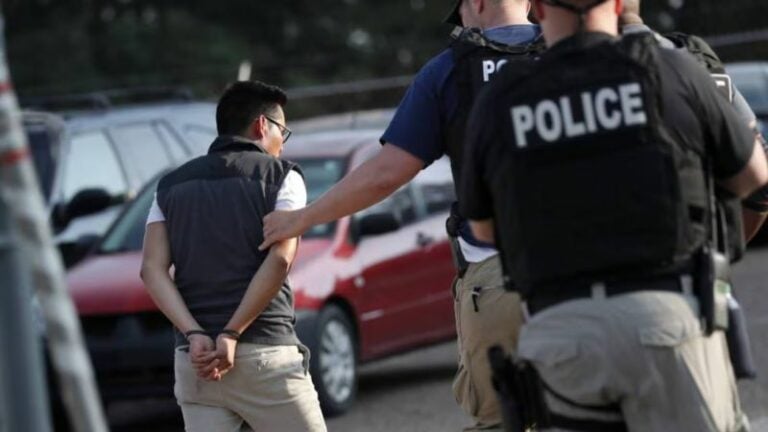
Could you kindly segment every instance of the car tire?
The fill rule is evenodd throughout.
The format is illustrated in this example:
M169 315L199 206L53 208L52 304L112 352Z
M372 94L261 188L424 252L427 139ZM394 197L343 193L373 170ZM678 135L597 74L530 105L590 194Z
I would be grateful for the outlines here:
M353 403L357 393L357 343L355 330L348 316L339 306L329 305L322 309L318 317L315 333L316 341L311 357L310 370L323 412L328 417L339 415L347 411Z

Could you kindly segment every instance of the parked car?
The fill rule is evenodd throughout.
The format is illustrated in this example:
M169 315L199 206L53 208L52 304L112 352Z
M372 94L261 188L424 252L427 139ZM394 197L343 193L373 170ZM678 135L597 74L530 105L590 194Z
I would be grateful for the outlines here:
M160 170L180 163L205 151L216 133L214 120L215 104L187 100L169 99L168 92L155 94L161 101L146 101L151 94L140 92L143 103L114 107L109 102L117 96L126 97L126 92L106 92L75 97L26 100L22 117L40 187L49 209L56 239L67 267L77 262L106 230L119 212L120 205L133 198L138 190Z
M764 137L768 132L768 62L743 62L741 63L733 63L726 65L727 71L732 78L734 84L744 96L747 101L757 116L758 126ZM764 224L753 240L751 244L762 245L768 243L768 224Z
M449 164L444 158L424 171L411 183L377 205L352 217L314 227L303 237L290 277L295 297L297 335L312 351L311 372L326 415L340 414L349 409L355 398L358 364L453 338L455 333L450 285L454 274L449 245L445 231L445 220L454 195ZM93 253L68 273L68 285L80 315L86 342L91 355L102 396L106 401L136 397L172 395L172 329L149 297L139 277L141 250L146 218L155 187L156 179L122 212ZM297 137L286 145L284 157L300 163L306 178L309 200L314 200L350 171L376 152L379 147L377 129L320 133Z

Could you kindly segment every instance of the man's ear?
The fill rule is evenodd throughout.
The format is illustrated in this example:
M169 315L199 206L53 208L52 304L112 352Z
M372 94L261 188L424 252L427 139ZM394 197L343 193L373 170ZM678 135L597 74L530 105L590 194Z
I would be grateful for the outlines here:
M471 0L472 7L476 10L476 15L479 15L478 16L486 9L485 0Z
M535 15L537 20L540 22L546 18L543 6L539 0L531 0Z
M268 127L266 119L263 115L260 115L252 121L248 128L249 138L255 140L259 140L263 139L266 134L266 128Z

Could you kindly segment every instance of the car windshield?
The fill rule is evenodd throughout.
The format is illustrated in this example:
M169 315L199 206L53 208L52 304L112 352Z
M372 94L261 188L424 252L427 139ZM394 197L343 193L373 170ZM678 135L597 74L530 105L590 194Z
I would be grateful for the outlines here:
M143 239L146 219L154 197L154 193L158 180L154 180L129 206L127 210L118 219L103 240L100 250L104 254L137 251L142 249ZM307 186L308 202L312 201L321 195L340 179L345 166L344 159L312 158L295 160L302 168ZM303 237L308 238L317 238L330 237L333 233L335 222L312 227Z

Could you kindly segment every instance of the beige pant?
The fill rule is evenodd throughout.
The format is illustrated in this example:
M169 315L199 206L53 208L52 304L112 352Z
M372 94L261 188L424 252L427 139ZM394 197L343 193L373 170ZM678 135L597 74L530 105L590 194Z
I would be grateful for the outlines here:
M718 332L709 337L703 336L698 318L698 306L695 298L674 293L647 291L607 298L571 301L546 309L533 317L522 329L518 350L519 356L532 361L544 380L554 391L571 400L584 404L602 406L617 403L622 408L618 416L575 408L549 396L546 400L552 411L570 418L610 420L623 417L630 432L668 432L672 431L725 432L748 430L748 423L741 410L733 374L723 333Z
M237 432L253 430L257 432L296 431L326 432L326 428L312 380L305 367L304 357L296 346L272 346L241 343L236 348L235 366L218 382L206 381L198 378L189 360L189 354L180 348L175 352L175 371L176 381L174 392L182 411L186 432Z
M501 415L497 398L491 382L491 372L487 352L492 345L500 345L508 353L514 352L523 318L521 311L519 294L504 291L500 259L496 256L479 263L471 263L463 278L454 281L455 315L458 337L459 364L453 385L453 391L457 402L467 414L473 418L475 425L464 430L468 431L483 430L501 430Z

